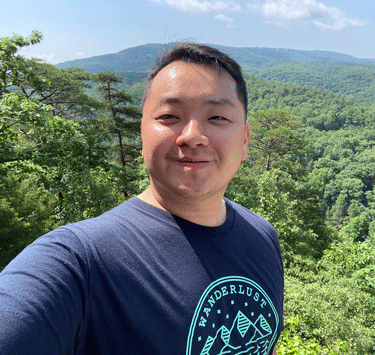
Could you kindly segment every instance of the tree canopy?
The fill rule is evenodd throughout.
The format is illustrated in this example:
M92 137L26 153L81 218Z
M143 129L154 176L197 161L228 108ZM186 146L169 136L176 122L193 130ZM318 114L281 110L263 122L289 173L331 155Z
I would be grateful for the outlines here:
M259 214L273 224L279 236L285 271L285 329L279 343L278 354L375 354L375 257L373 245L375 240L375 146L372 67L344 66L339 70L327 65L269 64L268 72L258 66L256 75L278 81L267 81L252 75L246 75L249 98L248 103L251 138L247 161L243 163L226 192L226 196ZM141 113L140 103L145 73L117 73L105 71L93 75L79 68L60 69L38 59L26 59L19 53L19 49L39 43L42 39L41 32L33 31L28 38L16 35L0 38L0 267L4 267L16 254L39 236L60 225L96 216L144 190L148 183L148 176L141 157L139 129ZM325 75L331 80L332 87L326 86ZM353 89L356 84L360 89L357 97ZM344 72L347 78L341 83Z

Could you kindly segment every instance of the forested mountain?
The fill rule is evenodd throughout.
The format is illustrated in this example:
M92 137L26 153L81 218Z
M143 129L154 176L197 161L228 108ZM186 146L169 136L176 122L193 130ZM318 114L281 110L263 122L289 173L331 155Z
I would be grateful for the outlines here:
M168 45L156 44L146 44L140 46L129 48L116 53L69 61L55 65L59 68L79 67L91 73L104 72L102 71L125 72L146 72L151 69L155 62L157 57L161 55L168 47Z
M294 83L313 88L330 90L334 93L340 93L355 101L369 105L373 105L375 102L374 98L375 78L375 70L372 66L362 66L357 64L347 65L332 65L323 63L317 64L303 63L296 63L294 64L279 64L269 67L252 70L253 75L264 79L268 81L277 81L285 83Z
M333 52L321 51L307 51L288 49L267 48L233 47L214 45L210 45L226 53L237 61L246 70L252 68L262 68L275 65L289 63L329 64L340 66L354 65L369 66L375 68L375 60L359 59L352 56ZM58 64L57 68L79 67L91 73L103 71L124 72L140 72L150 70L154 65L158 57L163 54L166 50L174 45L174 43L166 44L147 44L129 48L116 53L69 61Z
M314 88L327 89L335 93L343 94L356 101L372 105L375 94L375 60L366 60L343 54L333 52L315 51L306 51L287 49L263 48L240 48L215 45L213 46L227 53L241 64L245 72L267 80L294 83ZM166 49L172 47L173 43L167 44L148 44L126 49L116 53L75 60L58 64L57 68L79 67L91 73L95 73L103 71L110 71L132 75L135 79L138 72L139 78L145 77L145 73L152 68L158 58Z
M246 206L271 222L279 235L285 270L285 329L278 345L279 355L351 354L360 355L375 354L375 109L374 66L372 61L364 61L338 53L219 47L243 63L247 72L245 78L248 90L248 118L252 134L247 157L227 190L227 197ZM160 45L141 46L112 55L88 59L64 64L83 67L62 69L37 60L28 60L17 53L18 49L41 41L41 34L36 32L28 38L17 36L0 39L0 73L3 79L0 83L0 269L28 244L42 234L60 225L96 216L144 190L149 181L141 157L139 131L141 98L144 80L151 63L162 50Z

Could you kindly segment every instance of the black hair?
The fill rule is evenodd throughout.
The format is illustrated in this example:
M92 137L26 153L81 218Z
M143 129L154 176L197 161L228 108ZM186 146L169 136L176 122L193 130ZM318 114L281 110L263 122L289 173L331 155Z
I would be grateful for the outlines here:
M212 47L205 45L193 43L180 43L171 50L162 56L157 65L149 74L146 82L143 94L143 103L144 103L150 90L152 82L156 75L166 66L176 61L192 62L198 64L210 66L217 68L219 71L224 70L230 74L236 83L237 93L239 100L244 105L245 117L247 113L247 91L245 82L240 65L226 54Z

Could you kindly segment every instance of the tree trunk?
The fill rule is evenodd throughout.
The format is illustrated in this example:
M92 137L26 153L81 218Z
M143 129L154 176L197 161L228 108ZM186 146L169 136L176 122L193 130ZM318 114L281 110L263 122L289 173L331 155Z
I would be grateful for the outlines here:
M121 164L124 168L125 164L125 158L123 145L122 141L122 137L121 133L118 133L119 147L119 151Z

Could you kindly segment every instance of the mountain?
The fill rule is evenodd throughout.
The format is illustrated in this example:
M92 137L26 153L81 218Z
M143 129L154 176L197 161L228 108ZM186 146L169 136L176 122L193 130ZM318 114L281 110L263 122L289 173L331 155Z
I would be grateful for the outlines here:
M210 45L226 53L237 61L246 70L284 63L307 63L311 64L356 65L368 66L369 65L375 68L375 60L371 60L359 59L352 56L333 52L317 51L307 51L288 49L264 48L240 47L234 47L215 45ZM155 65L157 58L174 45L174 43L166 44L147 44L129 48L116 53L69 61L57 64L57 68L79 67L91 73L107 71L120 72L144 72L149 70Z
M373 105L375 96L375 59L359 59L349 55L332 52L316 51L307 51L287 49L239 47L232 47L212 45L238 61L245 73L270 81L298 84L312 88L328 90L345 96L355 101L368 105ZM147 44L126 49L116 53L69 61L58 64L57 68L79 67L91 73L110 71L120 74L124 79L124 84L129 86L142 83L150 69L155 65L158 58L175 43L167 44ZM131 94L137 96L141 90L138 85Z
M261 314L254 324L240 311L239 311L230 330L227 327L223 326L218 330L214 338L209 336L201 352L201 355L212 355L225 354L230 355L245 354L252 354L251 349L262 348L267 349L269 342L261 340L272 334L272 330L265 318Z
M116 53L69 61L55 65L59 68L77 67L82 68L86 71L93 73L108 71L119 72L146 72L154 66L157 57L170 48L172 44L147 44L129 48Z

